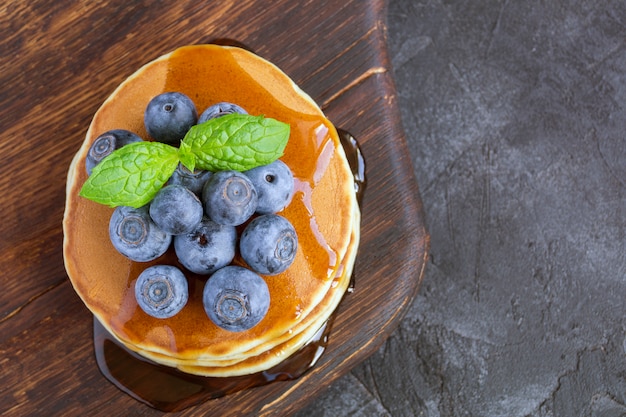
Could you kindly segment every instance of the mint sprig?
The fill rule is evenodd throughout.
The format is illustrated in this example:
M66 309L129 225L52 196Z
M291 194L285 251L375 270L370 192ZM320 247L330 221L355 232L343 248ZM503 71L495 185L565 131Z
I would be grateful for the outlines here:
M179 161L177 148L158 142L135 142L122 147L103 159L99 164L95 166L88 180L84 183L79 195L99 203L113 207L122 205L137 208L147 204L174 172Z
M192 127L188 132L178 148L159 142L138 142L129 144L113 152L94 167L92 172L80 191L79 195L96 202L113 207L122 206L140 207L150 202L171 176L179 162L190 170L199 169L214 171L225 170L245 171L258 166L269 164L282 156L290 134L290 126L274 119L242 114L229 114Z
M289 125L270 118L265 118L261 116L252 116L245 114L235 113L212 119L202 124L194 126L187 133L180 146L180 159L187 168L191 170L195 168L212 171L230 170L245 171L255 167L268 164L282 156L290 133Z

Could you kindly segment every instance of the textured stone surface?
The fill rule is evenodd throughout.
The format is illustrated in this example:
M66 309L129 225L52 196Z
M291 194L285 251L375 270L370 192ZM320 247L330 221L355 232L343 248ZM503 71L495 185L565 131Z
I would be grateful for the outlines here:
M337 383L297 416L580 416L626 416L626 118L626 3L618 1L573 1L519 2L506 0L448 1L390 0L388 20L390 48L404 124L431 234L431 258L420 293L397 331L376 354Z

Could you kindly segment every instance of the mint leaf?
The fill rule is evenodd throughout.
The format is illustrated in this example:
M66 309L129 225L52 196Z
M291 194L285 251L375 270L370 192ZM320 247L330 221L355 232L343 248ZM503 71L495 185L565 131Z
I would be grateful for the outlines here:
M181 141L179 151L179 155L180 161L190 172L194 172L196 165L196 157L191 149L187 143Z
M95 166L90 176L84 184L80 192L81 196L102 204L114 207L123 205L137 208L149 203L162 186L171 176L179 162L178 149L167 144L156 142L137 142L126 145L112 153Z
M213 171L228 170L246 171L255 167L269 164L282 156L290 135L290 126L274 119L244 114L232 113L192 127L181 142L180 151L180 159L189 170L193 168Z
M258 166L270 164L283 155L290 133L290 126L274 119L244 114L229 114L192 127L188 132L178 148L159 142L138 142L129 144L115 151L94 167L91 175L83 185L79 195L99 203L113 207L120 206L140 207L150 202L174 172L179 162L191 171L198 169L214 171L227 170L245 171Z

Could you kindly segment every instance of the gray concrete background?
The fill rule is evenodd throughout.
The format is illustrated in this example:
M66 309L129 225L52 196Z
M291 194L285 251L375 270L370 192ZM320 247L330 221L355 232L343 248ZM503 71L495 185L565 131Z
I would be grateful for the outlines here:
M405 129L431 235L431 256L421 291L396 332L376 354L331 387L298 417L344 416L626 416L626 137L626 1L390 0L388 20L390 49Z

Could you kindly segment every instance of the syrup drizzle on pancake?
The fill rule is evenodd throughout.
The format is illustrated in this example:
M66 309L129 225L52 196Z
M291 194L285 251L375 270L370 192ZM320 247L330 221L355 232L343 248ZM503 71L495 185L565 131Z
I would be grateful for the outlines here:
M179 49L148 64L125 80L103 104L92 120L86 139L70 169L68 181L68 197L64 219L64 256L68 273L77 292L108 331L124 344L182 360L218 360L243 356L258 345L270 343L300 323L309 323L320 315L309 315L313 311L324 312L333 292L332 282L350 245L352 231L359 226L355 221L356 202L350 184L351 174L335 129L312 100L275 66L242 50L198 45ZM83 156L96 134L114 128L125 128L146 137L141 116L146 103L156 94L170 89L181 91L194 99L200 108L218 101L239 101L248 111L283 120L292 126L290 139L282 159L291 169L300 186L298 194L282 213L295 226L299 236L299 253L289 270L268 280L272 301L269 312L259 325L245 332L237 333L222 331L208 321L200 303L189 303L180 314L170 319L158 320L148 317L138 309L130 285L142 270L153 263L138 264L130 262L114 251L107 238L109 208L77 197L77 189L86 179ZM191 300L196 300L206 278L188 274ZM154 263L178 263L169 252Z
M278 365L266 371L244 376L232 377L205 377L184 373L170 367L157 364L129 350L108 333L104 327L94 317L94 346L99 369L108 380L124 392L139 401L159 410L169 412L180 411L191 406L240 391L268 384L272 382L296 379L315 365L327 347L335 313L330 318L303 347ZM338 129L340 138L354 176L356 197L362 207L363 196L367 183L365 175L365 161L356 139L346 131ZM352 275L347 294L354 290L354 275Z
M124 105L104 104L90 127L88 139L97 131L109 128L108 123L118 124L145 137L144 127L135 115L142 111L142 100L148 98L156 90L173 90L187 92L201 109L217 101L237 101L243 92L249 96L242 101L252 104L251 112L269 116L280 115L293 120L292 133L299 139L286 149L285 162L293 169L299 195L286 213L300 223L307 236L303 240L309 245L306 251L308 263L300 269L300 276L312 276L309 286L301 287L291 278L277 297L279 313L267 322L275 326L271 331L258 329L265 338L254 336L245 343L225 344L222 351L215 341L221 339L198 331L187 332L180 323L172 322L159 326L143 321L134 301L126 295L125 288L147 265L129 265L128 273L117 274L118 283L112 299L118 313L104 313L104 325L100 323L98 313L94 317L94 343L98 365L104 376L124 392L153 407L165 411L177 411L197 403L274 381L298 378L315 364L325 350L337 305L355 286L352 270L358 239L358 221L343 223L342 229L336 229L337 220L349 218L351 211L331 199L320 199L314 195L316 187L350 195L350 207L360 207L366 183L364 161L357 142L348 132L335 129L318 111L312 100L301 101L306 95L287 79L274 71L260 71L253 60L234 60L227 54L213 62L231 60L230 64L238 75L223 75L213 70L225 67L213 66L198 49L182 48L167 56L167 71L156 71L156 77L129 77L132 87L131 93L144 99L126 101ZM300 337L301 341L280 361L261 368L262 372L251 370L245 376L232 376L204 377L153 362L130 350L119 340L126 339L142 343L148 339L156 338L141 346L183 361L198 357L187 351L209 343L218 347L207 356L212 359L243 357L254 350L261 350L278 339L283 330L290 338L296 331L293 322L303 324L314 322ZM326 170L332 171L338 149L346 157L342 162L345 181L329 181ZM102 248L96 244L91 252L80 246L66 252L71 256L70 266L77 260L85 260ZM73 221L80 222L82 212L107 211L88 203L74 206ZM84 162L77 158L69 171L79 173L74 179L74 186L84 181ZM197 296L206 277L190 277L190 294ZM100 287L99 281L90 287L80 287L79 296L89 296ZM355 242L324 236L331 231L329 235L346 236L350 229L357 235ZM107 300L96 297L89 306L100 312ZM220 86L218 92L198 83L198 78ZM350 171L353 177L356 202L350 188ZM187 334L202 335L199 340L184 338ZM325 314L311 314L315 305ZM346 257L346 245L351 246L352 255ZM192 311L191 316L203 316L201 312ZM332 184L342 183L344 188L335 188ZM330 131L337 132L334 141ZM106 270L106 264L95 269ZM318 287L318 292L306 299ZM119 101L120 95L112 94Z

